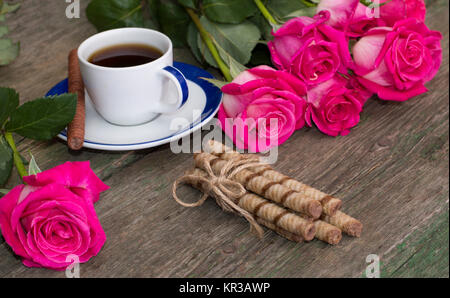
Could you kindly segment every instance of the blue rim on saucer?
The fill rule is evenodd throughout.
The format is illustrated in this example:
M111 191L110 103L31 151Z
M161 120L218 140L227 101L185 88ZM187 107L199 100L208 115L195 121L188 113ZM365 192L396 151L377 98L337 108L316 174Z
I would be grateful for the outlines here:
M121 144L112 144L95 142L85 139L85 147L97 149L112 150L120 150L120 147L138 147L136 148L125 148L122 150L131 150L149 148L173 141L182 137L200 128L215 116L220 106L222 98L222 93L219 88L200 78L214 78L214 76L208 72L195 66L179 62L174 62L174 66L181 71L186 78L199 86L206 93L206 104L199 119L195 121L188 127L184 129L166 137L146 142ZM68 80L67 78L52 87L47 93L46 96L52 96L64 94L68 92ZM67 140L67 131L64 130L57 136L64 140Z

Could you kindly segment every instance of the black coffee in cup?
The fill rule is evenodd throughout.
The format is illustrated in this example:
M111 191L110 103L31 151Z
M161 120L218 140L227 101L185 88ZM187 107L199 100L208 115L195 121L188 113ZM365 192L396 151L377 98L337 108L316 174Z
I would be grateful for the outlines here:
M140 65L148 63L156 60L164 54L160 50L154 47L148 45L140 44L121 44L104 48L97 51L90 56L88 60L91 63L100 66L114 68L118 68L131 67Z

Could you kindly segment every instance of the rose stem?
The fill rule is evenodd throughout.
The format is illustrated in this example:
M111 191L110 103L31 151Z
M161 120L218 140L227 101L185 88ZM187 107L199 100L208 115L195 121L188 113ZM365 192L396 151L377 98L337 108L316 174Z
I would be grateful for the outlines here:
M5 138L13 151L13 157L15 165L21 178L28 175L27 171L24 165L21 157L17 149L13 138L11 133L7 132L5 134Z
M200 21L200 20L196 14L192 9L185 7L185 8L187 12L190 16L199 31L202 38L218 65L225 78L229 82L233 80L230 71L228 67L222 59L215 46L212 40L210 35L203 26Z
M261 1L262 0L254 0L255 3L257 7L258 7L262 14L271 25L278 25L278 23L273 17Z

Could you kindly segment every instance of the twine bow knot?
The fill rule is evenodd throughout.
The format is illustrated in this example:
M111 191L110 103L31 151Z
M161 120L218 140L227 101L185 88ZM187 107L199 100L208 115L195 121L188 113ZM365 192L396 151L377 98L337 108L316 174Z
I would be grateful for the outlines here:
M258 235L261 238L263 234L263 230L251 213L238 206L238 200L247 193L243 185L231 179L236 175L236 174L246 168L253 167L260 165L259 160L254 158L248 158L239 160L231 160L227 162L218 175L215 174L211 166L211 163L206 160L202 161L202 167L207 175L201 175L189 173L179 178L174 182L172 191L173 197L179 204L185 207L196 207L200 206L212 195L215 199L217 204L224 210L228 212L232 212L242 216L248 221L251 227ZM176 191L181 183L187 183L196 186L200 186L204 189L204 193L200 199L193 203L187 203L181 200L177 195Z

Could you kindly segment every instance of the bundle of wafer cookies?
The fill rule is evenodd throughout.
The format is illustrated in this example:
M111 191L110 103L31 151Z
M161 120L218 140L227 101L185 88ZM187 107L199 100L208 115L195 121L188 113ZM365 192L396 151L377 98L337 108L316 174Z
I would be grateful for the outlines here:
M194 154L195 168L186 172L183 181L188 184L213 197L222 205L220 201L224 193L211 191L211 183L220 183L220 178L224 173L224 169L235 163L239 165L228 178L242 187L243 191L231 201L240 209L251 214L257 223L270 229L289 240L297 242L310 241L316 238L332 245L338 244L342 238L342 232L354 237L360 237L362 230L362 225L360 221L340 211L342 201L282 174L266 164L250 162L245 166L248 155L241 154L215 141L209 141L205 152ZM209 176L209 172L215 173L215 179ZM176 185L174 185L174 197L176 197Z

